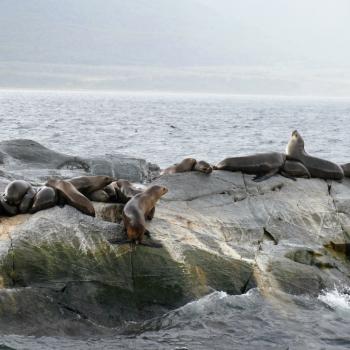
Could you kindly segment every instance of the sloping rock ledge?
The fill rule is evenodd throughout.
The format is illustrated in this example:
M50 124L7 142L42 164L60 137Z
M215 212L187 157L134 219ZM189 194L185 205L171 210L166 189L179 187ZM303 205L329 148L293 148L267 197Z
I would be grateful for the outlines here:
M341 242L350 241L350 183L348 179L342 183L303 179L296 181L277 176L258 184L251 181L252 176L215 170L211 175L192 172L165 176L153 181L168 186L169 192L157 205L155 217L148 227L153 237L164 244L164 248L159 249L142 246L110 245L107 240L123 233L119 223L122 206L116 204L94 203L98 215L96 219L85 215L69 206L52 208L32 215L27 214L1 219L0 242L0 324L3 333L47 335L52 334L77 335L110 332L113 327L119 327L127 321L141 321L156 316L216 290L234 294L244 293L251 288L258 287L268 299L277 292L317 295L322 289L349 284L350 264L344 257L324 247L329 241ZM99 174L113 170L113 175L135 181L148 181L159 169L146 161L114 156L101 157L97 160L83 160L91 167L66 169L61 164L73 164L72 157L53 152L31 140L14 140L0 143L1 161L1 189L12 179L24 178L33 182L42 181L49 176L68 177L83 173ZM109 164L92 173L92 164Z

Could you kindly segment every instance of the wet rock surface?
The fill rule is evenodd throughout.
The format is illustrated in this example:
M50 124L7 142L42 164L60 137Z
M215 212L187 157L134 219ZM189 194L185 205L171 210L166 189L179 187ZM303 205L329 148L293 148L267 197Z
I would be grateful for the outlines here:
M158 249L144 246L112 245L107 240L123 236L123 228L120 224L122 205L114 203L94 203L97 216L92 218L67 205L62 208L58 206L35 213L1 218L0 241L0 326L4 333L29 334L80 334L105 333L127 321L137 321L149 319L217 290L233 294L241 294L256 286L267 297L279 292L316 295L323 289L350 282L350 264L344 255L335 252L326 245L331 241L341 243L350 241L350 179L345 179L342 183L313 179L300 179L294 181L277 175L261 183L254 183L251 176L223 171L215 171L210 175L194 172L161 176L152 183L165 185L169 190L156 207L155 215L148 227L153 239L162 243L164 248ZM53 152L32 141L26 139L0 143L2 159L0 185L5 187L11 179L23 178L36 182L53 175L64 177L88 172L82 168L67 166L78 159ZM115 168L113 175L140 182L148 180L151 172L147 161L107 156L97 160L83 160L87 164L100 164L98 175Z

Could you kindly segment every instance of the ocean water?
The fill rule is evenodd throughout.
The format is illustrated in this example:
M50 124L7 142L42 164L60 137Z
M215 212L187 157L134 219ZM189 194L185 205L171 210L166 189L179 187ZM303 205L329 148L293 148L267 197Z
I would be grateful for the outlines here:
M311 154L337 162L350 162L349 150L350 118L350 99L340 99L264 97L246 97L214 95L142 94L87 92L0 91L0 139L27 138L33 139L57 151L81 156L119 153L143 158L164 167L179 161L185 157L190 156L216 163L228 156L242 155L266 151L284 151L292 130L297 129L304 138L306 149Z
M33 139L56 151L83 156L110 153L120 153L143 158L164 167L189 156L215 163L228 156L248 154L265 151L284 151L292 130L298 129L305 139L306 149L311 154L341 163L350 162L349 145L350 123L350 99L319 99L268 97L247 97L204 95L145 94L73 92L0 91L0 139L28 138ZM272 298L262 295L258 289L254 289L243 295L234 296L218 291L154 319L141 323L127 324L124 328L107 330L108 335L103 337L83 337L79 338L39 336L0 335L0 349L162 349L166 350L205 349L268 349L289 350L350 349L350 289L345 288L324 291L317 297L280 294Z

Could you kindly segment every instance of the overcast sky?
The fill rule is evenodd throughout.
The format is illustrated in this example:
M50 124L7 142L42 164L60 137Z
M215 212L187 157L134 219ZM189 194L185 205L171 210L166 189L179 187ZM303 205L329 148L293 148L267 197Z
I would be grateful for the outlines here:
M242 94L330 95L350 96L350 1L345 0L132 0L0 0L0 87L81 89L152 90L235 93Z

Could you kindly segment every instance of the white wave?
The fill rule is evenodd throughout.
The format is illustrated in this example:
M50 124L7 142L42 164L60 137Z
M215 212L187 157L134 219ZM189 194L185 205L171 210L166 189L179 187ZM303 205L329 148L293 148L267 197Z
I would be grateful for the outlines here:
M337 310L350 311L350 288L347 288L342 291L339 291L336 287L334 290L328 291L324 291L320 296L319 294L318 299L325 303L332 308Z

